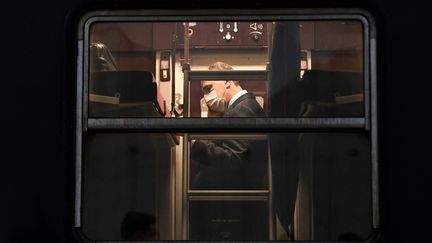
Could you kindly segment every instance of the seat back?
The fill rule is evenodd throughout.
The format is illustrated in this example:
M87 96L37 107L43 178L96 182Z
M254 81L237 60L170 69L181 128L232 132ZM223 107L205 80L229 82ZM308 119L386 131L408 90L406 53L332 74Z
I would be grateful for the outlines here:
M101 71L97 72L92 72L90 76L89 89L90 97L99 96L103 97L114 98L118 100L117 105L97 103L94 100L90 99L90 111L103 116L116 116L118 115L128 117L142 117L155 116L152 111L149 113L139 107L141 105L147 107L150 105L154 107L156 113L160 115L164 115L164 110L162 110L158 98L157 85L151 72L147 71Z
M363 98L364 88L363 74L360 72L341 72L333 71L307 70L304 74L301 82L304 96L303 97L303 107L307 108L300 114L303 116L314 117L312 116L327 117L342 117L351 116L356 117L363 116L364 112Z
M150 101L157 103L156 95L157 91L156 83L154 82L152 73L148 71L103 71L99 72L91 72L89 90L91 94L116 97L120 98L120 103Z
M93 71L113 71L118 69L117 63L116 62L108 47L105 44L101 43L91 43L90 46L90 69Z

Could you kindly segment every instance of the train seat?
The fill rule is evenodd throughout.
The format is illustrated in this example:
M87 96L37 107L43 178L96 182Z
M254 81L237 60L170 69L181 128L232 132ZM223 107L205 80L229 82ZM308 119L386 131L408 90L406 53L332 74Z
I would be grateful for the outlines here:
M359 72L341 72L333 71L311 70L307 70L304 74L301 82L301 86L304 96L302 97L303 109L301 113L302 116L313 117L358 117L363 116L364 112L363 99L363 75Z
M102 102L98 102L98 97L110 97L117 100L117 104L107 104L109 105L124 109L130 109L136 105L150 104L162 115L165 113L161 106L160 98L158 95L157 85L151 72L147 71L96 71L90 73L89 92L91 96L90 103L95 107L94 111L101 107ZM125 116L156 116L149 114L138 114L135 109L132 113L128 112Z
M117 70L118 68L117 64L111 52L108 47L104 44L102 43L96 42L90 44L90 67L92 71L110 71Z

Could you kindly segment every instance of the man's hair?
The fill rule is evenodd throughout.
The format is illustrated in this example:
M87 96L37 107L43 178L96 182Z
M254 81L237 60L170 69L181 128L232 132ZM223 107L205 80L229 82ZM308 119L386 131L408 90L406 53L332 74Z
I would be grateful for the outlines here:
M216 71L221 70L219 71L230 70L234 70L233 67L226 63L224 62L218 61L209 65L209 70L212 71ZM240 82L235 80L231 80L236 86L240 85Z
M228 64L224 62L218 61L219 62L215 62L209 65L209 70L213 71L216 70L233 70L232 66L231 66Z

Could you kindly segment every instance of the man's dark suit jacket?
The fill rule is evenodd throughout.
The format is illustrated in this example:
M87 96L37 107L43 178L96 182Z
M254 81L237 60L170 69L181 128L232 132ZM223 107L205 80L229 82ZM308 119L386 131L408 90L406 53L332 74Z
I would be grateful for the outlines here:
M197 161L199 164L198 172L192 185L192 189L262 189L267 186L265 179L268 164L267 147L266 141L242 140L214 140L208 141L204 140L200 140L195 142L191 148L191 159ZM223 117L265 117L266 115L264 111L258 103L252 93L246 93L238 98L224 113Z

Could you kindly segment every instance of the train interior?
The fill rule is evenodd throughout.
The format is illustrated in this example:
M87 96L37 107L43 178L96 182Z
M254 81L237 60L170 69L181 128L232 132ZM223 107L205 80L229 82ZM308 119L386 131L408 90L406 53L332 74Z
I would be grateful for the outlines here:
M357 19L265 21L261 20L176 22L170 21L96 21L91 24L86 35L84 64L87 77L84 82L83 108L88 128L82 133L80 219L83 236L92 240L132 240L262 241L361 241L369 239L373 233L372 174L372 148L370 131L362 129L269 131L256 129L252 132L218 131L200 132L141 130L127 127L140 119L151 118L155 124L192 118L210 123L219 119L232 119L228 114L230 103L225 99L225 111L218 114L210 105L202 81L211 80L215 86L223 83L227 87L227 80L240 81L241 88L252 94L267 118L328 118L367 119L370 98L366 92L368 86L365 72L367 47L364 22ZM231 156L218 161L212 158L202 161L193 155L195 144L206 144L206 151L212 151L214 156L228 151ZM239 155L232 145L246 147L246 152ZM213 63L228 64L221 69L210 69ZM113 122L116 126L105 125L104 121ZM199 179L210 183L200 185ZM204 174L212 169L216 171L211 174ZM246 120L249 115L239 115Z

